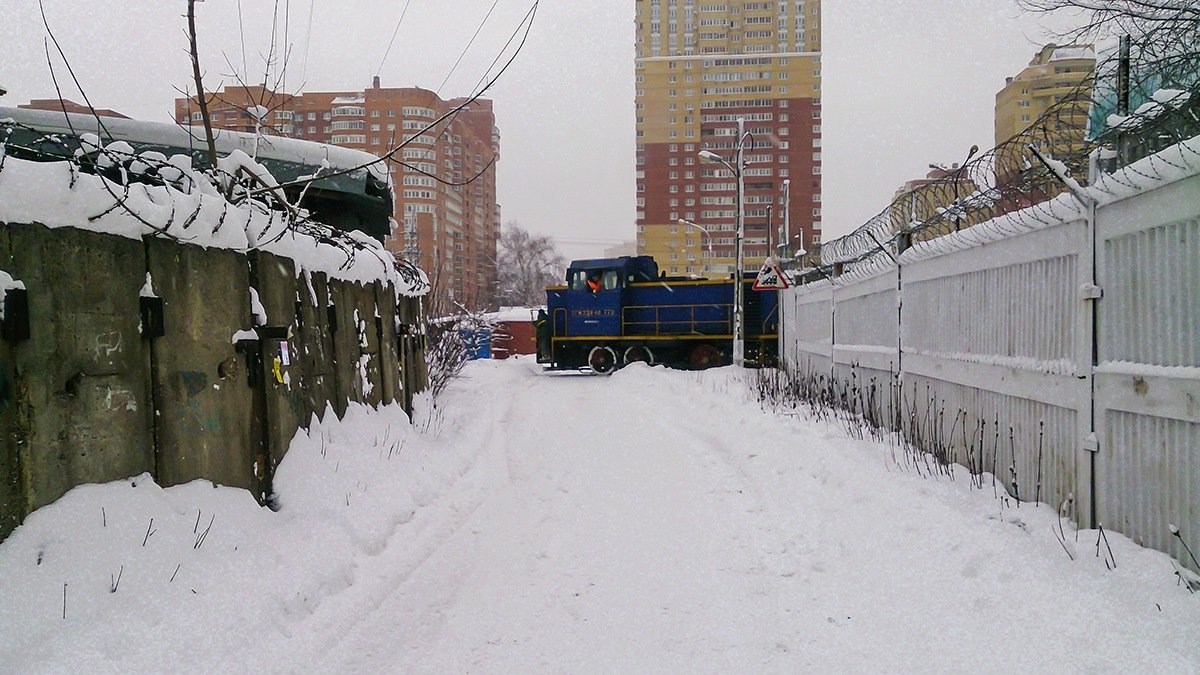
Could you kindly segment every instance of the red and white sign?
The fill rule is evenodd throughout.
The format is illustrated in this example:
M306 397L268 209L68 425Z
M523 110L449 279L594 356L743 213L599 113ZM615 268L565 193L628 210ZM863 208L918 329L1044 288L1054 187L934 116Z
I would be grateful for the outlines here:
M776 261L772 256L765 260L761 269L753 286L753 290L781 290L789 288L790 284L786 276L782 271Z

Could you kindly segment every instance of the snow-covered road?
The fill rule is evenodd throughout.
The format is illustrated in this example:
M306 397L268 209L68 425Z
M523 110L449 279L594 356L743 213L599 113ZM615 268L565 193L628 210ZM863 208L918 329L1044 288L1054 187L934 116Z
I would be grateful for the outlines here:
M536 375L534 369L486 363L472 373L497 399L485 412L488 430L479 461L448 497L454 504L434 551L396 585L372 614L316 661L329 672L371 672L386 664L419 672L734 672L988 670L1028 671L1193 670L1200 662L1200 623L1180 625L1180 617L1199 618L1200 603L1176 587L1165 560L1152 561L1153 572L1117 581L1097 559L1072 563L1050 535L1048 508L1005 509L991 495L898 472L878 446L848 441L840 432L765 415L745 402L743 389L727 373L687 374L640 368L608 378ZM1158 558L1122 542L1121 558Z
M363 410L298 439L278 473L283 511L266 513L225 489L100 486L78 490L34 517L0 551L0 616L0 664L17 664L19 670L263 670L271 672L961 672L1195 672L1200 669L1200 598L1177 586L1169 559L1110 533L1116 571L1094 556L1095 532L1067 532L1074 562L1051 534L1053 510L1004 502L959 480L921 478L894 465L888 447L852 440L832 425L760 410L733 369L688 374L636 366L605 377L542 374L525 362L474 363L437 409L416 415L415 429ZM108 503L106 529L128 514L128 546L96 527L63 534ZM193 546L196 508L237 524L215 532L198 556ZM64 622L56 596L69 576L75 598ZM141 546L147 516L156 516L158 548ZM108 593L109 574L121 563L128 578L118 594ZM182 564L181 580L165 581Z
M598 669L629 672L650 667L682 673L703 664L725 672L737 664L769 664L773 653L789 650L795 628L777 599L780 575L768 569L770 531L762 526L762 500L747 477L729 462L727 442L737 443L734 429L712 435L720 420L705 423L676 402L621 395L619 383L584 377L535 377L524 371L491 413L489 442L478 468L479 480L463 481L472 493L457 495L468 514L428 560L392 592L370 622L331 652L330 669L370 670L382 662L406 663L430 672L578 672ZM412 627L414 632L394 630L397 625Z

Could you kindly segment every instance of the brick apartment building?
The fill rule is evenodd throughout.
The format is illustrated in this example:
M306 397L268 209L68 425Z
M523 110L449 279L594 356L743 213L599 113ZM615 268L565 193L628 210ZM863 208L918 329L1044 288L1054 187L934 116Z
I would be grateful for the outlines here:
M209 107L213 127L254 133L256 121L250 111L255 105L267 108L266 133L349 147L381 156L405 140L412 141L395 155L390 167L396 194L394 231L384 244L398 256L420 265L430 276L439 298L474 309L495 306L496 248L501 222L496 190L496 170L500 140L491 101L478 100L458 114L422 133L423 129L462 103L463 99L442 100L434 92L418 88L382 88L377 77L370 88L360 91L322 92L282 94L260 86L227 88L215 93ZM175 100L175 120L182 124L199 124L201 117L195 98Z
M68 99L34 99L25 104L17 105L18 109L26 109L89 115L96 115L102 117L110 117L122 119L130 119L126 115L110 109L99 108L95 109Z
M700 159L697 152L707 149L733 162L737 145L737 118L742 117L754 143L746 145L745 256L747 269L754 269L777 242L779 226L787 213L790 231L785 234L792 249L818 242L821 230L821 59L820 0L636 0L636 131L638 251L656 257L660 269L674 275L703 274L721 277L735 269L736 180L727 168ZM700 227L678 223L682 218Z

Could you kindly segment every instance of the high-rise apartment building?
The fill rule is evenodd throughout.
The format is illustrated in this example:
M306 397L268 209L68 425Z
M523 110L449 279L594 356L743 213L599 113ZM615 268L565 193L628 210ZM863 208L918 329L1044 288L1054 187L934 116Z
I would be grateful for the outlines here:
M1017 208L1049 198L1059 193L1063 187L1052 178L1030 182L1021 175L1037 162L1029 162L1027 145L1033 143L1043 152L1057 159L1068 161L1082 151L1087 133L1097 55L1092 45L1061 46L1050 44L1040 49L1028 65L1017 76L1006 78L1005 86L996 94L995 113L995 141L999 151L996 158L997 180L1002 184L1023 181L1029 186L1029 195L1010 208ZM1021 143L1004 145L1010 139L1036 125ZM1042 119L1052 107L1054 112Z
M821 229L821 57L820 0L636 0L637 229L639 253L655 256L661 270L671 274L724 276L736 269L734 257L738 203L735 175L723 165L702 160L697 153L706 149L734 163L738 144L737 121L743 118L747 135L745 143L745 266L751 270L778 244L779 227L786 218L790 230L784 235L793 250L819 241Z
M389 160L395 191L395 228L385 243L388 249L426 270L440 298L473 309L495 305L496 245L500 229L500 208L497 202L496 173L500 140L491 101L479 99L459 113L427 129L434 122L464 102L460 99L443 100L431 91L418 88L382 88L377 77L370 89L357 91L281 94L259 87L228 87L211 95L210 114L214 127L254 133L257 124L251 109L260 105L269 111L263 122L266 133L349 147L381 156L404 141L409 143ZM176 99L175 119L182 124L199 124L201 116L195 99Z

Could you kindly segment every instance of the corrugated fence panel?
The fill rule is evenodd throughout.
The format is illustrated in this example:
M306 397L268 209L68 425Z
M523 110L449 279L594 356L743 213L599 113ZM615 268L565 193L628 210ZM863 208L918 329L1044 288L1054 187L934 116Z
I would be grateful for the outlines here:
M1196 544L1200 540L1200 425L1181 420L1110 410L1105 415L1106 433L1103 438L1099 462L1110 470L1097 472L1101 483L1100 523L1106 527L1123 533L1142 545L1166 551L1185 564L1190 560L1180 542L1169 530L1168 525L1178 526L1184 539L1197 551Z
M783 355L785 367L793 372L829 372L831 366L832 322L833 303L832 298L832 288L827 282L813 287L803 287L780 292L783 316L781 320L782 342L780 351Z
M1077 466L1075 448L1077 444L1079 412L1073 409L905 372L902 398L904 410L910 410L902 424L910 436L941 439L951 461L968 468L974 473L992 474L1009 493L1024 501L1039 501L1059 507L1077 490Z
M1167 525L1175 525L1194 549L1200 541L1200 177L1193 177L1151 192L1122 200L1100 210L1097 217L1098 282L1105 294L1099 305L1100 351L1095 375L1097 438L1097 506L1099 522L1147 545L1170 552L1182 563L1197 568Z
M1091 459L1080 450L1082 431L1089 419L1088 379L1076 377L1091 356L1080 352L1081 303L1078 290L1082 281L1079 251L1087 245L1086 224L1072 221L944 255L904 264L902 320L905 409L917 411L904 420L909 435L931 440L951 460L976 472L993 474L1009 493L1026 501L1040 501L1059 506L1072 494L1086 493ZM1090 515L1090 499L1084 499L1070 514L1084 520Z
M845 276L785 294L784 362L794 373L833 372L835 402L859 410L872 406L886 420L895 409L908 439L978 473L993 473L1013 495L1058 506L1074 493L1076 519L1087 528L1098 522L1195 568L1168 525L1176 525L1185 541L1200 549L1200 176L1192 176L1096 207L1094 223L1081 220L1007 231L1002 220L918 245L900 256L899 280L879 259L850 266ZM894 355L897 341L901 344L898 380L885 360ZM875 390L871 406L865 406L862 392Z
M1105 241L1103 256L1106 261L1103 310L1103 357L1105 361L1118 361L1165 366L1200 367L1200 280L1200 219L1195 218L1114 237Z
M1084 223L1070 223L904 266L904 351L972 362L1002 365L1040 372L1064 374L1073 372L1081 357L1077 352L1077 318L1081 272L1078 262L1078 251L1087 242Z
M836 366L856 365L885 373L898 370L899 315L897 299L898 283L896 267L892 266L872 276L855 279L838 278L834 288L835 314L833 359Z

